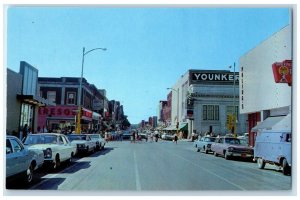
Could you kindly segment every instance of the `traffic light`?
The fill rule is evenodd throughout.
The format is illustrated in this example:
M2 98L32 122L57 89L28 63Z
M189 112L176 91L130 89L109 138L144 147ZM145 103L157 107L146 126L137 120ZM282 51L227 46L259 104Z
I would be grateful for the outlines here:
M228 130L231 130L232 128L232 115L231 114L227 114L227 124Z

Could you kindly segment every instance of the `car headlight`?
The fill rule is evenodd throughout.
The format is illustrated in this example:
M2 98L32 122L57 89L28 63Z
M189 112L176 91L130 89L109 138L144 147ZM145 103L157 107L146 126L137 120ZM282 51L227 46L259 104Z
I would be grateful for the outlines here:
M83 144L77 144L77 147L81 148L85 148L85 145Z
M51 148L48 148L42 152L44 152L44 158L52 158L52 152Z
M229 147L228 150L229 151L233 151L235 149L233 147Z

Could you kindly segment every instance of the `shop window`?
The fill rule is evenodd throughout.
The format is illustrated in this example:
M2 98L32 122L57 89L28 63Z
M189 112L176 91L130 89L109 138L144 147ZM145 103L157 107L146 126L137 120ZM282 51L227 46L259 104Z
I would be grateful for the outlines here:
M67 104L70 105L75 105L75 92L68 92L67 95Z
M56 101L56 92L54 91L48 91L47 94L47 99L51 102L55 103Z

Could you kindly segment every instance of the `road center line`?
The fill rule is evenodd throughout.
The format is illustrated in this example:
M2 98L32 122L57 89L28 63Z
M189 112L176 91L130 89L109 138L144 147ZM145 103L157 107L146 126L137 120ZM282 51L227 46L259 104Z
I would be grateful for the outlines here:
M183 157L173 153L172 154L190 163L195 166L199 167L203 170L217 177L230 184L242 190L246 190L246 189L226 179L213 172L202 167L201 165L194 163L187 159Z
M136 185L136 190L141 191L141 187L139 174L137 165L136 152L135 151L133 152L134 158L134 163L135 171Z

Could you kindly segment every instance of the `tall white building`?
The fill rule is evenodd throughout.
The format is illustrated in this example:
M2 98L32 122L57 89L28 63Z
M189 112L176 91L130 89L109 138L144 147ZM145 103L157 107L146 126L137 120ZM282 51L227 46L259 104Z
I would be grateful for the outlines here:
M179 129L187 126L188 130L185 136L189 138L192 132L193 131L203 135L207 132L224 135L231 132L228 127L227 121L229 115L233 114L237 115L236 128L234 132L240 134L246 132L246 116L239 114L239 91L238 87L239 83L239 74L225 70L193 70L191 69L182 76L172 88L172 108L171 117L172 125L168 130L172 130L176 129L177 117L178 115ZM193 100L189 103L189 97Z
M254 145L256 132L260 129L267 129L272 130L280 121L285 120L285 127L291 129L290 115L291 111L292 99L291 93L292 87L285 83L276 83L274 77L272 65L277 62L278 63L288 60L292 60L292 30L290 24L277 32L257 46L248 52L240 58L240 112L248 115L248 123L249 121L248 131L250 134L250 144ZM282 78L286 77L291 74L291 69L285 74ZM289 120L285 119L286 115Z

